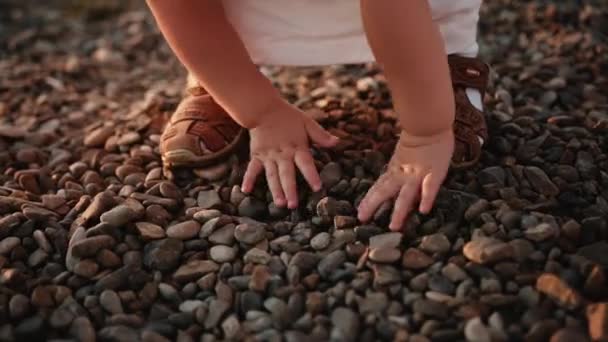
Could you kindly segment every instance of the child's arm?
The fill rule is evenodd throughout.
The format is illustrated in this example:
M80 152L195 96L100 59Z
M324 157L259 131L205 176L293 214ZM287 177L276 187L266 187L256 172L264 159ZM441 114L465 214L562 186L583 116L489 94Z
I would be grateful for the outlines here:
M367 38L377 60L383 68L392 93L393 101L402 129L400 140L389 166L389 170L370 190L359 206L359 218L364 221L369 219L381 203L391 198L397 197L391 225L391 229L398 229L411 209L416 198L420 198L420 211L426 212L430 211L436 195L447 173L454 146L452 127L454 119L454 99L447 60L439 30L433 21L427 0L389 1L361 0L361 9Z
M250 192L253 188L257 176L264 171L275 202L278 206L296 207L298 200L296 188L296 166L315 192L321 188L321 182L309 149L309 140L323 147L331 147L339 141L313 120L282 99L279 93L259 71L250 58L240 38L225 16L221 0L148 0L149 5L167 41L180 60L214 98L230 115L236 122L249 129L251 141L251 159L244 177L242 188L244 192Z
M243 127L252 128L259 122L263 114L280 100L280 96L269 80L262 75L250 58L240 38L226 18L221 1L213 0L147 0L162 33L179 59L196 77L219 104Z

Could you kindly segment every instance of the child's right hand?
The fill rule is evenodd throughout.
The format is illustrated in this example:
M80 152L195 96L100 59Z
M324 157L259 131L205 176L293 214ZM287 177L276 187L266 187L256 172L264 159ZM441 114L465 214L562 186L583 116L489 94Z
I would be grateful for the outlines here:
M297 208L298 200L296 185L296 166L314 191L319 191L321 187L321 181L309 148L309 140L322 147L331 147L336 145L339 139L328 132L313 119L306 116L301 110L281 100L270 112L265 114L262 120L255 127L250 129L250 151L251 157L242 184L242 191L248 193L252 191L258 175L265 170L268 185L272 194L275 205L280 207Z

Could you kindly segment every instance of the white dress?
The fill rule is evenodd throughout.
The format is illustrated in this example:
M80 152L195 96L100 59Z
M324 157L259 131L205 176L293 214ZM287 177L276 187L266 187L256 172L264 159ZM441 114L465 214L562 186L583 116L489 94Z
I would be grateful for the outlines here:
M360 12L359 0L222 0L228 19L239 34L254 62L258 64L289 65L318 65L360 63L373 61L374 57L366 40ZM444 39L446 52L475 56L478 49L476 40L479 11L482 0L429 0L433 19L438 26ZM408 0L381 0L385 1L410 1Z

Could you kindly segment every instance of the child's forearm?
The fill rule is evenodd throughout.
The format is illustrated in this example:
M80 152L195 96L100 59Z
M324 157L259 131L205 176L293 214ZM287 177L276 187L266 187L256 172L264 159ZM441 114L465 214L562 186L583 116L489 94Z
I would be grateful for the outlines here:
M427 136L450 129L454 119L454 101L447 59L440 33L433 21L427 0L418 0L396 1L361 0L361 10L367 37L376 59L384 69L387 80L392 92L394 105L405 132L413 136Z
M259 71L250 58L241 40L225 16L221 0L147 0L149 5L165 38L179 59L223 108L241 125L248 128L255 127L262 114L274 103L280 100L280 94Z

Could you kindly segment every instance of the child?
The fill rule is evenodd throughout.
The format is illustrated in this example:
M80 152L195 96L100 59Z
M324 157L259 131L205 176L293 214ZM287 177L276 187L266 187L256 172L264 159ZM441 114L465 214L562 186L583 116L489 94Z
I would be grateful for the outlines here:
M450 166L467 168L479 159L481 145L487 136L481 104L488 74L487 66L475 58L478 48L476 41L478 13L482 0L360 0L147 0L166 40L194 79L194 86L173 115L161 139L161 151L164 162L173 165L207 165L216 163L231 154L249 130L251 156L242 185L243 192L250 192L258 175L264 171L275 205L293 208L297 207L296 167L315 192L321 188L321 182L309 150L309 141L326 148L333 146L339 141L297 108L286 102L258 70L255 63L288 65L313 65L368 62L375 59L383 68L402 130L399 141L386 171L370 189L358 207L358 218L364 222L370 219L378 207L386 200L395 199L390 229L399 230L417 200L421 212L428 213Z

